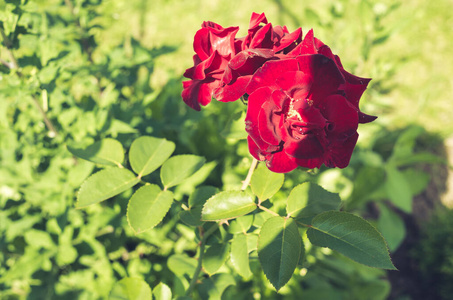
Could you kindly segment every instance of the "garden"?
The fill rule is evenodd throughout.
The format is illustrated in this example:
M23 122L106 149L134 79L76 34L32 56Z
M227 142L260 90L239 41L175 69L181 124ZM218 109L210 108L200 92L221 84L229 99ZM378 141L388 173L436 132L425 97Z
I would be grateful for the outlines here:
M450 43L453 37L452 1L322 0L315 2L291 0L236 1L218 0L1 0L0 13L0 299L348 299L451 299L453 288L453 62Z

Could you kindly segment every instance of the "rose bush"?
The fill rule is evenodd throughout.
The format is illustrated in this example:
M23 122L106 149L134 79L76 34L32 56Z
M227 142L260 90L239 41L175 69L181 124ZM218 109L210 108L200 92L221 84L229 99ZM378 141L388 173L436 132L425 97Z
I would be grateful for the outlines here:
M265 161L271 171L283 173L291 171L299 166L307 168L318 168L322 165L343 168L348 165L358 138L357 128L359 123L368 123L377 118L363 113L359 110L359 101L368 84L371 79L355 76L345 70L339 57L333 54L329 47L313 36L313 30L308 31L303 40L301 27L290 33L285 26L272 26L263 14L252 13L247 35L242 38L234 38L239 28L235 27L224 28L212 22L205 22L195 36L194 47L194 66L183 75L193 80L183 82L184 88L182 95L185 102L194 109L200 110L200 105L207 105L213 97L222 102L234 101L244 96L248 99L246 122L249 150L253 157L261 161Z

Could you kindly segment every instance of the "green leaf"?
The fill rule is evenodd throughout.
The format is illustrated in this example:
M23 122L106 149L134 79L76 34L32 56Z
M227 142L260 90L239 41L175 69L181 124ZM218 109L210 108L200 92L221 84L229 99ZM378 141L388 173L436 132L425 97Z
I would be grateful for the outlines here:
M276 217L272 217L262 226L258 242L258 255L260 263L267 278L277 291L285 285L292 276L295 269L298 263L302 249L302 239L299 233L296 223L290 218Z
M179 214L180 219L185 223L190 226L199 226L203 224L201 217L202 207L209 198L213 196L217 192L217 188L210 186L203 186L194 191L188 199L189 209L190 210L182 211Z
M251 188L253 193L262 201L271 198L275 193L279 191L279 190L283 184L284 180L284 174L280 173L275 173L271 171L263 164L259 164L256 170L254 170L251 180Z
M190 195L188 200L189 208L191 208L195 206L203 206L209 198L213 196L218 190L217 188L210 186L200 186L195 192Z
M143 186L135 192L129 200L127 212L127 218L130 225L136 234L149 230L161 222L169 210L173 202L173 193L169 191L162 191L159 186L152 184Z
M330 211L321 214L315 217L312 222L312 226L308 229L307 234L308 238L314 245L331 248L358 262L368 266L386 269L395 269L391 261L386 244L381 234L369 223L365 220L352 214L344 212Z
M378 228L384 237L388 244L390 251L395 251L399 246L403 240L406 234L406 230L404 222L398 214L388 208L384 204L378 203L380 212L378 222Z
M99 202L110 198L123 192L137 184L140 180L130 171L126 169L111 167L98 172L89 177L82 185L79 191L77 199L77 208L82 208Z
M209 278L205 278L202 283L198 285L198 289L201 297L201 299L218 300L222 300L222 295L226 288L231 285L235 285L236 283L232 275L225 273L219 273L221 274L216 274Z
M254 215L245 215L247 216L242 216L235 219L231 221L228 227L228 232L235 234L241 233L245 234L249 229L252 226L254 218Z
M205 158L193 155L177 155L167 160L163 165L161 169L161 178L163 185L167 188L177 185L201 168L205 162Z
M404 174L399 171L395 168L391 166L387 166L386 170L387 178L385 184L385 189L388 196L394 205L402 210L407 213L412 213L412 193L411 188L404 175Z
M360 206L370 200L370 195L379 188L382 187L385 180L385 170L381 166L377 167L364 165L358 172L354 180L354 188L349 201L347 203L347 207L352 209Z
M68 150L74 155L78 157L95 163L114 166L119 166L122 164L124 157L124 151L121 143L116 140L110 138L106 138L91 145L85 148L78 148L67 146Z
M313 217L323 212L333 210L338 210L341 203L341 200L338 194L329 192L318 185L310 182L305 182L295 187L291 192L287 200L287 214L294 218L295 218L306 224L310 224Z
M243 234L239 234L234 236L232 240L231 247L230 259L233 266L237 273L246 279L250 278L253 275L250 269L249 262L249 253L247 245L247 236Z
M209 247L206 251L203 258L202 264L203 268L210 276L216 273L220 269L227 259L229 254L229 245L227 242L222 244L215 244Z
M170 288L165 284L161 282L153 289L153 295L155 300L171 300L172 298L172 293Z
M24 235L25 240L30 247L38 248L51 249L55 247L55 244L52 239L49 233L48 233L44 231L33 229L29 229L31 230L26 231Z
M178 276L182 276L185 274L191 276L192 276L197 266L197 260L193 258L188 257L187 255L179 254L174 254L169 257L167 261L168 268L175 274Z
M132 168L134 172L138 174L139 177L145 176L151 173L163 164L171 155L175 149L175 145L173 142L158 138L147 136L142 136L133 141L129 153L129 160Z
M115 283L115 284L109 296L109 300L143 300L147 299L152 300L152 294L151 289L147 283L141 279L137 278L125 278Z
M246 131L244 130L245 116L246 115L245 111L239 111L239 112L232 114L225 127L221 132L220 135L225 138L236 139L246 139L248 135Z
M203 207L202 214L202 221L215 221L235 218L244 215L253 211L256 209L256 205L252 196L242 191L225 191L219 193L208 199Z
M184 210L180 212L179 213L179 218L186 224L190 226L199 226L203 224L204 223L201 219L201 217L202 207L195 207L191 208L188 210Z

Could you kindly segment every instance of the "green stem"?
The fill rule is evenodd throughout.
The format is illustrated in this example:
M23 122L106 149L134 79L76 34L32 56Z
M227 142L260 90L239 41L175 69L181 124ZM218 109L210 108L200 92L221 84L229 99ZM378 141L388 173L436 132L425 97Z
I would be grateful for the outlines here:
M0 32L2 37L8 53L12 62L8 63L2 60L2 64L8 67L12 70L14 69L19 77L19 78L23 79L24 76L20 70L17 60L12 50L12 44L9 40L5 33L3 28L0 28ZM37 107L49 131L50 131L49 136L53 138L59 134L53 124L47 116L46 112L42 107L35 95L31 95L33 101Z
M243 182L243 186L242 184L241 190L243 191L247 188L250 183L253 172L255 169L257 165L258 161L254 157L253 160L248 172L248 173L245 180Z
M259 203L257 205L258 208L271 214L275 216L280 216L279 214L261 205L261 201L259 201Z
M214 225L210 227L207 231L203 233L203 236L200 245L200 255L199 253L198 263L192 278L190 282L190 284L187 290L186 291L185 295L188 296L192 293L192 291L196 284L200 273L202 268L202 259L203 259L206 242L208 237L218 229L219 225L220 224L216 223ZM201 226L200 229L201 231Z

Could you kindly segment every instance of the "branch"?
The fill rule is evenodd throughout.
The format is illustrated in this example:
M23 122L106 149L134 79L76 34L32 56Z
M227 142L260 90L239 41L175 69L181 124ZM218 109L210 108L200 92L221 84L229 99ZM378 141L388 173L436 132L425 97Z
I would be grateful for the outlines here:
M253 172L255 169L257 165L258 162L254 157L253 160L248 172L246 179L243 182L243 186L242 184L241 190L243 191L247 188L250 183Z
M200 245L200 252L198 260L198 263L192 278L190 282L190 284L187 290L186 291L185 295L188 296L192 293L192 291L196 284L202 267L202 260L204 255L204 251L206 243L208 237L218 229L219 225L220 224L216 223L210 227L203 235ZM201 231L201 226L200 229Z
M22 79L24 77L22 73L19 69L19 65L11 48L12 45L5 33L3 28L0 28L0 32L6 47L6 50L10 57L11 62L9 63L1 59L2 64L7 67L11 70L16 70L18 76ZM35 95L31 95L32 99L39 111L42 116L45 123L50 132L49 137L56 137L58 134L53 124L48 117L46 113L39 103Z

